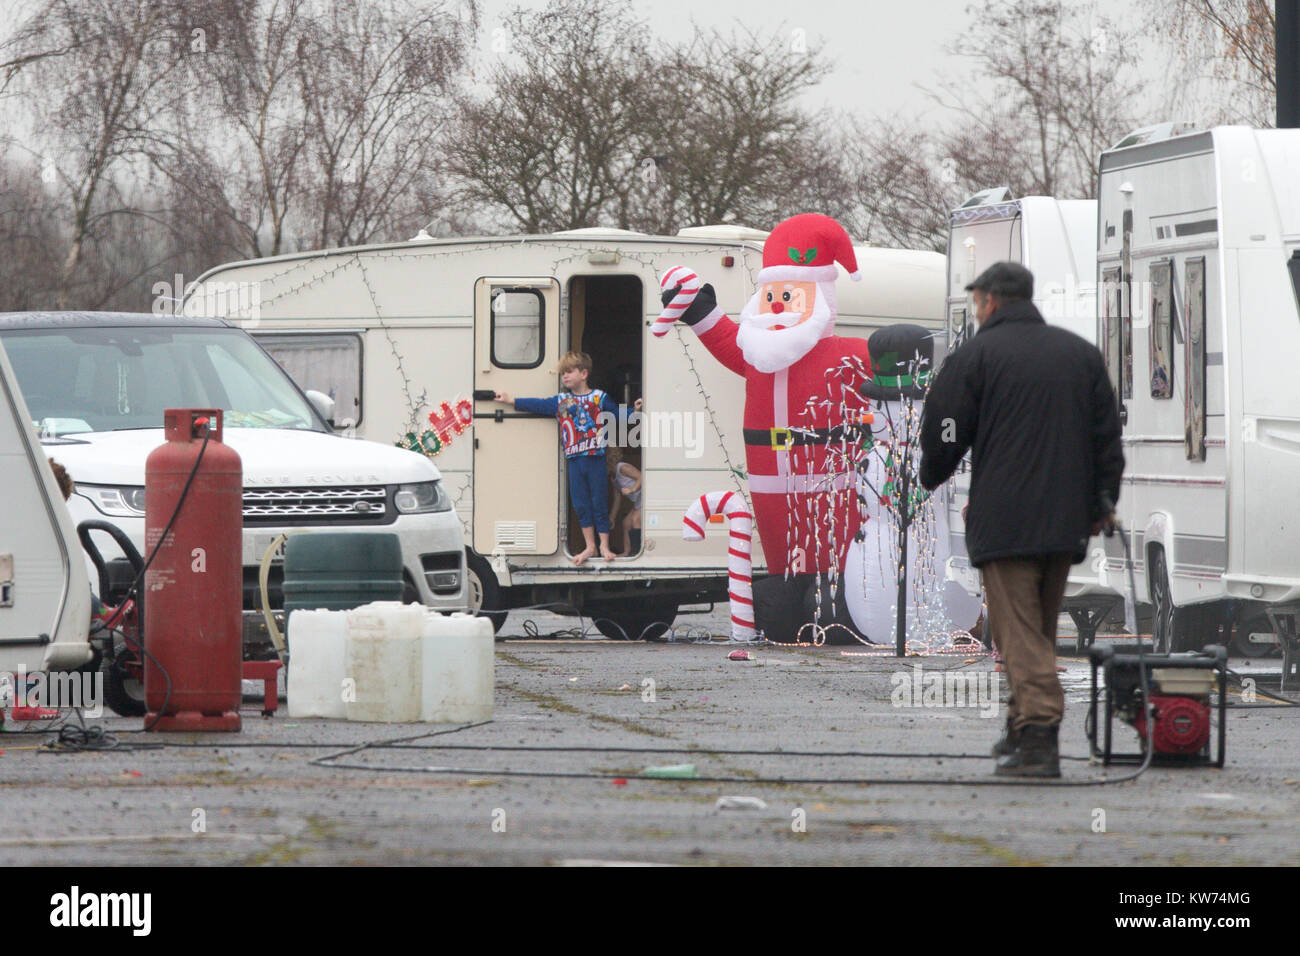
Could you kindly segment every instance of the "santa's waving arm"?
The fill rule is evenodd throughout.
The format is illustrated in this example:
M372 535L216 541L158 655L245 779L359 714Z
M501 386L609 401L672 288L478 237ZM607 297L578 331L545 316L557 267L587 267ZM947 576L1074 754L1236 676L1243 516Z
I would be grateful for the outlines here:
M739 375L745 375L747 365L737 341L738 325L725 315L718 305L713 287L706 282L699 290L692 301L678 317L683 322L690 326L710 353L724 366ZM681 284L663 291L661 298L666 308L682 290Z

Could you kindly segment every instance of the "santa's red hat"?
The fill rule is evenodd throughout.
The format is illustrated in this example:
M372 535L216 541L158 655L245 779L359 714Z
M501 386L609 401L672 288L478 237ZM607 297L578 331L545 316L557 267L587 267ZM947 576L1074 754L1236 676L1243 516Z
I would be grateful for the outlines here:
M757 277L757 283L789 281L835 282L838 274L834 263L838 262L848 271L851 280L860 281L862 277L858 267L852 242L847 232L835 219L821 214L807 213L794 216L778 224L766 239L763 252L763 266Z

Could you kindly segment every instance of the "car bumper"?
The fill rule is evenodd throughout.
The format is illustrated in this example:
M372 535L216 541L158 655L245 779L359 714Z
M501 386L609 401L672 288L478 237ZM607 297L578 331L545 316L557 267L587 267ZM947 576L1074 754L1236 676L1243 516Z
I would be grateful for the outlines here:
M245 586L244 607L249 610L261 609L257 586L258 576L268 549L281 535L319 531L338 533L392 533L400 540L408 596L431 608L441 611L464 611L470 608L462 524L454 511L412 515L403 515L390 523L381 525L244 526L241 552ZM110 517L91 511L85 514L73 512L77 522L90 517L111 521L125 532L146 560L148 556L144 546L144 517ZM283 549L282 542L277 555L272 555L269 588L274 590L271 605L278 608ZM106 535L98 534L93 537L107 562L120 557L121 553ZM95 569L87 562L93 588L97 589Z

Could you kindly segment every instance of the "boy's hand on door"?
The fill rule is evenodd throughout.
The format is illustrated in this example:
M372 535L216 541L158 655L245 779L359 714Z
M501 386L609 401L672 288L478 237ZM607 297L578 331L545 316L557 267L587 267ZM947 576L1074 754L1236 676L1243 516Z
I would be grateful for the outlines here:
M639 398L634 401L633 406L634 410L640 412L643 408L643 399Z
M513 401L509 393L502 391L495 392L494 401L506 404L513 404Z

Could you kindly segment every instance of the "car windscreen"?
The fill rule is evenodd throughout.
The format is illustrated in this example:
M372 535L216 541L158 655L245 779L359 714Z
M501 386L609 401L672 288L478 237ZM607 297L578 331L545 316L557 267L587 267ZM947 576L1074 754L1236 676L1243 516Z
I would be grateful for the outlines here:
M36 427L45 435L161 427L166 408L221 408L225 426L321 430L320 421L284 371L240 329L165 327L89 327L48 330L8 330L1 337Z

